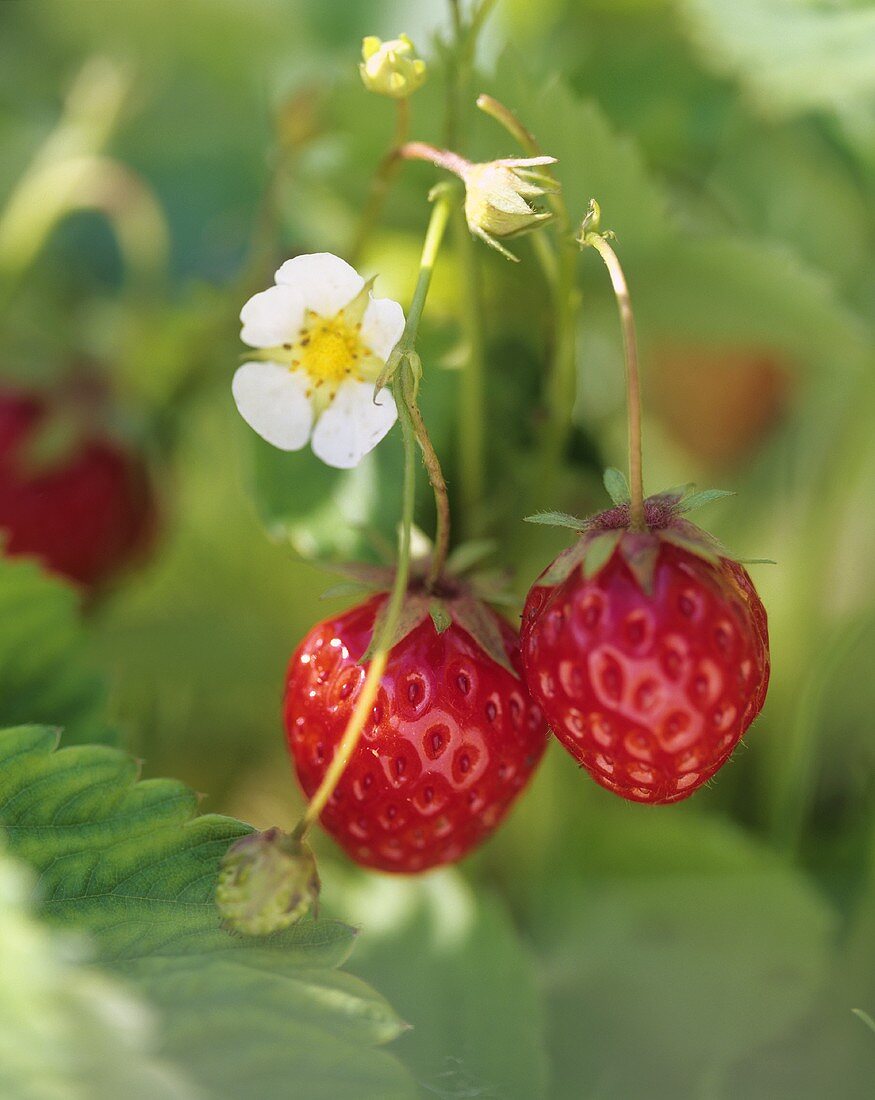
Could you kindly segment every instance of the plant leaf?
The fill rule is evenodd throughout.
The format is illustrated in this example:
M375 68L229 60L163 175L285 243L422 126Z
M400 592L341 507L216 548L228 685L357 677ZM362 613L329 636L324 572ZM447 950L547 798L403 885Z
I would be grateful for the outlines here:
M603 480L606 491L615 505L630 503L630 490L625 475L617 468L609 467L604 471Z
M818 107L840 111L858 105L869 109L875 89L875 13L870 9L842 10L839 5L821 6L777 0L734 0L731 5L722 0L685 0L680 6L683 24L698 47L704 62L721 75L732 75L767 116L792 116Z
M101 972L84 958L83 945L76 937L36 920L31 899L37 888L31 869L6 855L5 846L0 847L0 971L4 976L4 992L0 1000L0 1095L7 1097L88 1097L97 1100L115 1100L123 1094L128 1100L197 1100L194 1084L156 1056L157 1021L150 1007L118 978Z
M399 1034L404 1026L383 998L352 976L333 972L349 953L354 930L334 921L307 922L261 941L236 937L223 930L214 897L219 861L231 842L250 830L240 822L215 815L196 817L197 796L177 781L137 779L137 764L118 750L91 745L55 750L56 734L42 727L24 727L0 732L0 822L8 831L10 849L40 873L41 915L55 924L90 932L99 962L119 974L163 1011L158 1050L211 1097L288 1097L290 1080L299 1094L327 1099L336 1097L411 1098L414 1086L394 1058L372 1048Z
M501 1098L505 1100L542 1100L549 1095L544 1037L544 1012L533 964L503 905L480 885L475 890L453 869L422 877L351 876L345 888L332 871L327 904L361 922L365 930L356 951L355 972L386 989L414 1028L403 1040L403 1059L424 1087L424 1096Z
M549 526L553 526L580 531L585 530L585 522L567 513L556 511L543 511L524 518L524 522Z
M79 611L79 596L69 585L43 572L32 561L0 558L0 665L0 726L37 722L63 727L65 745L85 739L107 743L117 742L117 733L103 723L105 688L83 654L86 647Z
M678 506L677 511L681 513L685 513L695 510L708 504L716 500L736 495L734 491L729 490L709 489L697 492L682 498Z

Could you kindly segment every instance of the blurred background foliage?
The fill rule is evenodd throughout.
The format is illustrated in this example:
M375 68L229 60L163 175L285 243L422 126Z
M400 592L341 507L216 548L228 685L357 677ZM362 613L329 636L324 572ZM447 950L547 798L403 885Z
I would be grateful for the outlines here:
M471 95L486 90L515 109L551 155L575 219L594 195L617 238L638 314L647 392L645 455L649 489L693 480L738 491L705 518L736 553L778 560L754 571L772 626L773 684L764 714L716 782L682 806L652 810L624 804L587 781L555 745L508 826L464 868L408 882L354 872L322 843L327 909L364 928L350 963L414 1027L390 1046L425 1095L452 1097L870 1097L875 1076L875 1036L851 1009L875 1010L875 610L873 598L875 423L875 8L861 0L503 0L486 25ZM1 571L3 718L66 725L68 741L119 742L144 761L145 775L174 775L207 794L207 806L260 826L292 824L301 804L283 749L278 709L286 660L306 628L338 604L318 600L333 580L305 559L374 556L397 522L400 458L394 437L351 474L327 470L308 454L278 454L248 433L229 400L241 304L289 254L349 250L372 172L391 140L391 104L367 97L356 76L360 37L408 32L431 65L431 80L412 102L415 135L440 141L444 108L437 31L447 32L447 13L435 3L310 0L9 0L0 7L0 291L3 382L51 388L83 364L113 387L116 427L152 464L160 495L160 534L152 560L77 619L73 596L26 564ZM575 429L563 478L544 499L535 449L551 338L549 303L529 244L521 242L519 266L479 253L489 376L489 505L467 526L497 539L520 594L561 544L561 535L520 523L536 507L586 512L602 506L601 467L624 462L622 361L613 302L596 260L583 256ZM453 485L458 483L459 281L451 242L441 257L422 332L423 409ZM409 300L434 171L407 165L361 262L383 294ZM513 153L504 134L471 108L461 126L462 151L478 160ZM424 491L420 523L432 523Z

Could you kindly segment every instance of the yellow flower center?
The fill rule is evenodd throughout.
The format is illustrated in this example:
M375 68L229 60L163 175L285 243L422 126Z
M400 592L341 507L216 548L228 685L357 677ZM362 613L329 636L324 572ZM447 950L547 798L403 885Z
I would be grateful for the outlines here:
M348 377L359 377L357 365L362 356L367 354L357 331L336 318L328 320L316 318L315 323L305 329L297 346L295 358L317 387L327 383L335 386Z

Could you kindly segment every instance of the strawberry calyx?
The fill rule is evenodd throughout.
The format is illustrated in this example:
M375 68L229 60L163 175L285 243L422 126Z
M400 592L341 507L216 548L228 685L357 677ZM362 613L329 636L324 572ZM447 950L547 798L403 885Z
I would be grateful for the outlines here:
M652 593L654 573L661 543L670 543L715 565L722 559L741 562L713 536L686 518L685 514L718 499L735 494L727 491L713 489L698 491L690 484L665 490L644 499L644 530L633 529L628 489L623 474L614 468L605 473L605 485L614 502L612 507L582 520L564 513L546 512L527 517L527 522L565 527L579 533L576 542L558 555L536 583L544 588L561 584L579 566L587 579L596 576L616 552L620 554L643 591L648 594Z
M463 629L492 660L519 680L519 674L509 659L496 615L487 605L517 604L517 598L508 592L508 576L501 571L482 568L482 561L496 549L494 544L483 539L461 544L450 554L438 580L430 585L431 547L411 561L410 578L401 611L387 647L391 650L430 617L437 633L442 634L453 624ZM346 580L322 593L322 598L373 595L390 592L394 578L394 569L359 562L331 567ZM386 600L376 616L370 643L361 660L366 663L373 656L376 639L381 636L389 605Z

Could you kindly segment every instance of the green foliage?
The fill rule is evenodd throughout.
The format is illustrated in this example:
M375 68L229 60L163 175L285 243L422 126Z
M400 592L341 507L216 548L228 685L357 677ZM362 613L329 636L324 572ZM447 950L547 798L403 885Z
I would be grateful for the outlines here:
M114 743L117 734L103 723L105 686L83 653L86 643L86 635L79 614L80 597L70 586L43 573L34 562L0 559L0 618L4 625L0 637L0 725L34 721L63 727L65 745L85 740Z
M527 891L538 901L530 907L547 982L553 1051L558 1068L557 1097L578 1097L580 1065L586 1066L599 1096L618 1098L647 1092L655 1098L692 1094L709 1070L748 1057L754 1048L784 1034L806 1014L827 975L835 919L828 906L800 875L731 827L694 814L642 818L599 798L597 812L585 815L566 839L565 866Z
M382 988L413 1027L394 1048L426 1093L449 1100L465 1096L500 1097L504 1100L538 1100L553 1094L548 1088L543 1009L532 959L513 927L502 905L481 888L475 891L451 870L415 879L355 877L341 890L331 889L339 874L334 868L327 878L327 903L362 923L364 930L351 969Z
M0 970L4 976L0 991L0 1094L13 1100L113 1100L123 1094L133 1100L194 1100L195 1092L176 1070L155 1056L156 1033L154 1013L118 979L101 972L89 962L81 939L37 921L33 911L34 874L0 851Z
M351 975L333 970L346 959L354 930L332 921L307 922L277 936L255 941L235 937L221 928L214 897L219 861L231 842L248 831L239 821L213 815L196 817L197 797L180 783L164 780L137 781L136 763L115 749L80 745L56 751L53 731L38 727L24 727L0 733L0 822L7 831L10 850L38 872L42 915L54 924L91 934L98 960L161 1010L159 1052L214 1097L286 1096L291 1081L308 1097L411 1097L411 1086L393 1058L371 1048L398 1036L404 1026L383 998Z
M871 62L875 48L875 12L848 0L827 5L796 0L696 0L681 0L680 7L706 64L737 78L760 110L771 115L790 115L813 109L841 110L861 105L869 107L875 90L875 71Z

